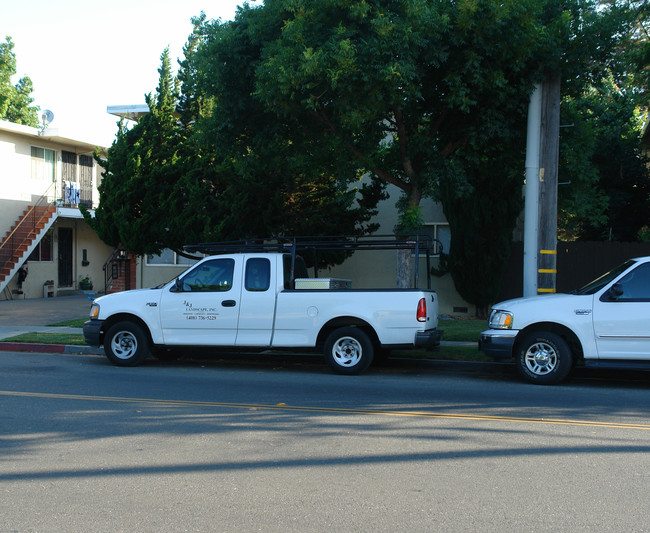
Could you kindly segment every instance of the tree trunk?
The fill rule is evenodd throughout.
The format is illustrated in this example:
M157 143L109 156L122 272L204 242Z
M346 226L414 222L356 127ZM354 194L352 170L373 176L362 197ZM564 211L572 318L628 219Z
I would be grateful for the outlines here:
M408 196L407 212L401 214L399 224L395 231L398 238L416 234L421 228L421 221L419 215L419 205L423 194L418 186L411 186ZM408 288L412 287L414 279L414 273L415 257L412 249L397 250L396 288Z
M412 284L412 279L414 267L414 257L411 250L397 250L397 267L396 284L397 288L410 288Z

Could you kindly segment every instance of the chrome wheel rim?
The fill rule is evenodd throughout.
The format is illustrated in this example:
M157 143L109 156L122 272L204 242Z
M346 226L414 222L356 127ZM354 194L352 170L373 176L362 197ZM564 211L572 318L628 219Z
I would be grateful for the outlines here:
M525 356L525 363L528 370L537 375L545 375L551 372L556 368L558 361L558 356L554 347L548 343L544 342L538 342L531 345L527 350Z
M336 341L332 349L332 355L335 362L342 367L352 367L359 363L362 357L363 350L361 345L358 340L352 337L342 337Z
M122 331L114 336L111 343L112 352L117 358L125 360L134 356L138 347L138 343L134 334L128 331Z

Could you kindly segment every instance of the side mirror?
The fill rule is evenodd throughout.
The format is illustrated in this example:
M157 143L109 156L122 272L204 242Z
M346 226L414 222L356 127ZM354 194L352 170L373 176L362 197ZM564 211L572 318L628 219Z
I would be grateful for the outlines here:
M171 288L171 292L183 292L183 282L180 278L176 278L173 287Z
M607 293L610 300L616 301L624 293L622 285L619 283L615 283L615 284L611 286Z

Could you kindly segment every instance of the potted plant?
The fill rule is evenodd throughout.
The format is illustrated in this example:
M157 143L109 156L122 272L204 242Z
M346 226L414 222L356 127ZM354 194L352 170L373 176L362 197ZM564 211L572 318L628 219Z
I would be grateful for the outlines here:
M79 289L82 290L89 290L93 288L93 284L88 275L81 277L79 283Z

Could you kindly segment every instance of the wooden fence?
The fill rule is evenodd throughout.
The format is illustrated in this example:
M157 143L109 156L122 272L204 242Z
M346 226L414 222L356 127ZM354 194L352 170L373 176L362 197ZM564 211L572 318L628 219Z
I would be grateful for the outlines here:
M557 263L556 292L569 292L582 286L629 258L644 256L650 256L650 243L594 242L559 242L557 246ZM523 296L523 242L514 242L497 301Z

